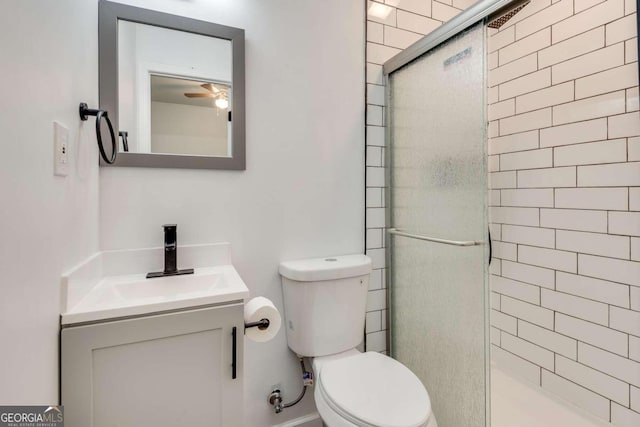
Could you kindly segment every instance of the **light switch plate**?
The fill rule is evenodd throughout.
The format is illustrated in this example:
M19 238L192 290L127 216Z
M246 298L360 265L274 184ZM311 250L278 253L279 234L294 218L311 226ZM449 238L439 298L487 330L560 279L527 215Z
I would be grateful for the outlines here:
M56 121L53 122L54 128L54 175L59 176L67 176L69 171L69 129L62 124Z

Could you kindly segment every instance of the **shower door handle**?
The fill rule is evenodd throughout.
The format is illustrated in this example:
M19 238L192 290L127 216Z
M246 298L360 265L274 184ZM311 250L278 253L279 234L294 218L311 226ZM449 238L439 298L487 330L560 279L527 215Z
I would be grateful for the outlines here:
M492 241L491 237L490 228L488 228L488 236L489 254L489 258L488 263L490 266L492 259Z
M386 231L392 235L396 235L410 238L420 240L457 246L474 246L481 245L482 242L473 240L469 241L460 241L450 240L408 233L394 228L390 228Z

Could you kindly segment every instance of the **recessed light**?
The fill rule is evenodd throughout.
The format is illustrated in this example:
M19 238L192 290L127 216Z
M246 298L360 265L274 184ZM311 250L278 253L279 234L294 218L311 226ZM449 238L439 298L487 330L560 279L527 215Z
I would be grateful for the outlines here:
M386 5L379 3L371 2L367 12L369 16L381 19L386 19L392 11L392 8Z

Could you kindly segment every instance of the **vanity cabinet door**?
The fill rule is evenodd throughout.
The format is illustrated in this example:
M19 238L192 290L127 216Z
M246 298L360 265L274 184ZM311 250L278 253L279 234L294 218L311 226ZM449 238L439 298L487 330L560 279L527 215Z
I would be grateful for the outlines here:
M88 325L63 328L61 335L61 399L65 409L65 426L70 427L139 427L143 426L166 427L186 426L239 427L243 425L243 304L234 304L225 306L155 315ZM233 378L233 327L236 327L236 379Z

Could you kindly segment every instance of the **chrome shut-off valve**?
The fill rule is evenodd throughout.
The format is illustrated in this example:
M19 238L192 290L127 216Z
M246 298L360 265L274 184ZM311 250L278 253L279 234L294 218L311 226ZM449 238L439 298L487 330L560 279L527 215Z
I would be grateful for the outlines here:
M274 411L276 414L280 413L285 409L294 406L302 400L305 395L307 387L313 385L313 374L305 369L303 357L299 355L299 359L303 381L303 386L301 391L297 398L291 402L285 403L283 402L282 393L279 388L274 388L268 398L269 404L273 406Z
M283 411L283 406L281 392L279 389L274 389L270 394L268 400L270 405L271 404L272 405L275 413L279 413Z

